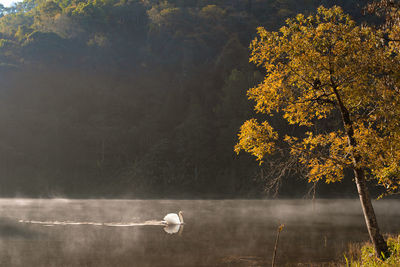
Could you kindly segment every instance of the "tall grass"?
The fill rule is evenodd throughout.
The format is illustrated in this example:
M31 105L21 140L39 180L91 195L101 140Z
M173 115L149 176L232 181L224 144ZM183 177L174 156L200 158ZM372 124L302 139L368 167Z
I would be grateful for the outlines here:
M350 244L348 251L345 255L345 261L347 267L362 267L366 266L371 267L389 267L400 266L400 235L396 236L388 236L387 240L389 252L389 256L383 258L383 260L379 259L375 256L375 252L372 243L358 244Z

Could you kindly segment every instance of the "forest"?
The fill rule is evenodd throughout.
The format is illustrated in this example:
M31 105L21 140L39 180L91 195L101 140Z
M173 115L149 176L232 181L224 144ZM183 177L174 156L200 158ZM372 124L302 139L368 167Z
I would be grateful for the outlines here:
M262 115L256 114L245 92L263 80L264 70L249 62L249 44L256 35L258 25L270 30L278 30L288 18L300 13L313 14L319 6L340 6L358 22L377 20L362 13L366 1L266 0L167 0L25 0L10 7L0 6L0 196L73 197L188 198L251 198L267 196L298 197L306 196L314 186L301 177L301 173L288 172L277 188L268 191L268 179L277 167L267 164L261 165L250 155L243 153L237 155L234 150L240 126L249 118ZM338 197L355 196L356 189L350 178L333 185L317 184L316 194L321 197ZM293 133L294 129L277 116L272 118L275 128L282 133ZM283 155L273 160L285 164L286 157Z

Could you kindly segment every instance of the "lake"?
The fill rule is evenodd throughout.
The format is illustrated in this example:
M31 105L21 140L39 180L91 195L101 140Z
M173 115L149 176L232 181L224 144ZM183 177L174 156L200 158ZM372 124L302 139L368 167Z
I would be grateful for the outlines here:
M317 200L314 206L311 200L79 200L57 199L0 199L0 266L7 266L132 266L190 266L270 266L278 226L282 223L286 225L280 235L277 256L277 266L308 266L312 263L319 266L338 259L342 259L349 242L359 242L367 240L368 236L358 200ZM400 233L400 200L381 200L374 203L382 233ZM184 211L185 226L181 227L172 227L165 229L160 222L166 213Z

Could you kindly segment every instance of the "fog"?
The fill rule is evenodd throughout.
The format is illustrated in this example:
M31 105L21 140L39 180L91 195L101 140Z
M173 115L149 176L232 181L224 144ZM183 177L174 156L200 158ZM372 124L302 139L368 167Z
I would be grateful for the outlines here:
M317 200L314 204L309 200L109 200L27 199L1 199L0 204L0 233L1 265L6 266L193 266L247 266L252 263L261 266L270 266L277 228L281 223L286 224L281 234L277 256L279 265L301 263L311 263L320 264L335 261L342 261L349 242L363 242L369 238L365 227L360 205L357 200ZM396 199L373 202L383 233L395 233L399 231L400 202ZM184 211L185 226L177 231L167 231L160 222L166 213Z
M264 196L265 181L261 173L269 173L272 169L265 165L263 170L248 154L236 155L233 150L240 125L254 114L251 102L247 100L246 90L263 80L264 73L254 65L249 64L249 45L260 25L274 30L282 26L287 17L303 12L313 12L322 3L328 5L339 4L356 19L363 20L359 0L347 1L273 1L230 0L214 1L149 0L82 2L92 8L85 9L73 2L36 0L28 1L0 10L0 152L0 196L95 198L255 198ZM286 197L303 197L311 186L294 174L282 183L280 194ZM324 197L344 197L355 195L355 188L350 177L335 187L319 186L317 193ZM271 121L282 136L294 130L282 120L275 117Z
M210 1L184 0L123 0L97 1L27 0L7 8L0 6L0 183L0 254L0 266L250 266L266 266L270 264L278 225L285 224L278 248L278 264L323 264L342 259L349 242L366 241L368 237L358 200L336 200L358 196L351 171L346 169L343 182L331 184L317 183L314 197L333 199L315 201L299 199L309 195L313 186L298 172L287 172L277 184L279 188L266 188L277 168L287 163L288 150L277 154L261 166L248 154L234 152L239 127L249 118L257 116L245 92L265 79L263 69L249 63L249 45L259 25L271 30L280 29L286 19L300 13L311 14L321 5L339 5L359 23L371 19L361 13L364 1L232 0ZM379 224L385 234L398 232L399 200L375 201ZM278 115L267 119L280 135L302 136L304 129L295 129ZM161 222L165 214L183 209L186 225L166 228ZM322 121L322 132L341 123L334 117ZM380 194L381 189L369 183L372 197ZM277 196L293 200L262 200L274 195L276 189ZM207 200L203 199L239 199L235 200Z

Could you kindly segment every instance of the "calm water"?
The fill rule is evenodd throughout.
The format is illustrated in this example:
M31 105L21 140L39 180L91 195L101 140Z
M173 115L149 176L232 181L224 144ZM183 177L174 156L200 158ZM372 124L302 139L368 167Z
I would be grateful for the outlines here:
M341 258L349 242L356 242L368 240L367 234L358 200L329 200L317 201L314 209L311 201L301 200L227 200L223 201L207 200L64 200L1 199L0 204L0 266L7 266L149 266L270 266L277 228L280 223L284 223L285 227L280 237L277 256L278 266L290 266L313 263L318 265ZM400 200L386 200L374 202L382 230L386 233L400 233ZM184 210L185 224L183 228L175 228L166 229L159 223L165 214Z

